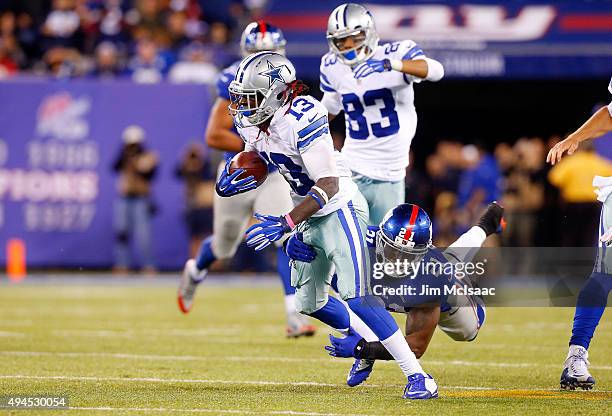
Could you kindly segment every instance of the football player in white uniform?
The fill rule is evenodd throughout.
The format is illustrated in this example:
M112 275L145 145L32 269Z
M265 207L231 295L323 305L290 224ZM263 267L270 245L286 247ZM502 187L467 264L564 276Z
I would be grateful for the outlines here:
M280 214L288 211L292 206L289 187L275 168L271 168L266 182L254 192L228 200L215 195L213 223L213 235L203 242L196 258L187 260L178 292L178 304L181 311L186 314L191 310L197 285L205 279L209 266L217 259L228 259L234 256L254 211L270 214ZM218 96L211 111L206 132L206 140L209 147L224 151L225 162L219 165L219 175L227 162L238 152L242 150L244 145L234 128L233 120L227 110L230 102L228 87L234 77L240 61L239 60L223 71L216 85ZM316 328L309 323L308 319L295 311L295 290L291 285L291 274L288 258L280 245L277 251L277 269L283 285L287 318L286 336L290 337L309 336L314 334ZM243 56L262 51L271 50L284 54L286 42L281 30L263 21L259 21L248 24L241 37L241 48Z
M328 19L327 38L331 51L322 57L320 69L320 87L324 94L322 102L328 110L330 120L341 111L345 113L346 135L342 152L345 158L350 161L354 180L369 204L370 224L378 224L388 210L405 201L404 177L409 161L409 149L416 130L417 116L414 104L413 84L424 80L437 81L443 77L444 71L442 65L436 60L426 57L420 47L413 41L407 40L379 45L379 39L371 13L363 6L348 2L336 8Z
M592 338L606 307L608 296L612 288L612 251L609 247L612 243L612 177L595 176L593 180L593 186L597 188L598 200L603 203L600 219L599 234L599 248L595 266L591 275L578 295L572 330L572 335L569 342L569 349L560 380L561 388L573 390L577 388L588 390L593 388L595 381L589 372L588 349ZM547 161L553 165L562 159L565 152L569 155L573 154L583 141L596 138L612 131L612 102L607 106L600 109L578 129L553 147L547 155ZM612 79L608 88L612 94Z
M381 304L368 298L369 262L365 240L365 232L368 213L367 203L351 179L351 174L340 153L334 150L327 120L327 109L311 96L303 95L306 86L296 79L295 69L290 61L282 55L270 52L260 52L244 59L240 64L234 80L230 85L231 102L230 111L234 116L238 132L245 142L245 150L256 150L270 164L275 165L291 187L294 208L280 216L254 214L261 222L247 229L247 245L258 251L295 230L301 232L304 242L313 247L317 255L311 262L297 262L292 271L292 284L296 289L296 308L302 313L316 318L345 334L350 326L349 312L339 300L328 296L331 269L335 269L338 279L338 291L349 307L377 336L409 379L403 397L413 399L429 399L437 396L437 386L432 377L425 374L394 320ZM243 169L238 169L231 174L227 165L218 181L216 189L220 196L227 197L252 190L257 184L253 176L242 177Z

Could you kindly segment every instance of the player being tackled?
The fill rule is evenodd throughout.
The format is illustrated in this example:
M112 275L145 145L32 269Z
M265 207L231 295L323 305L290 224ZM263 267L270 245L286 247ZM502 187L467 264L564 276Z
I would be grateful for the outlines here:
M426 377L424 372L394 320L381 304L370 302L367 293L370 268L365 236L368 213L367 203L351 179L351 173L341 154L334 150L325 107L314 98L305 94L306 87L297 79L294 65L280 53L262 52L246 57L240 64L229 89L231 96L230 111L234 118L238 133L245 142L245 151L256 151L270 164L275 166L290 186L293 208L279 216L254 214L261 221L247 230L247 246L260 250L294 232L300 232L304 240L318 255L309 262L295 262L290 281L295 288L295 306L300 313L311 316L344 333L348 332L351 320L348 309L337 299L328 296L332 270L336 271L338 293L351 310L375 335L394 358L408 380L406 398L423 399L436 397L437 391L434 380L427 376L427 386L411 381ZM234 186L229 174L221 174L217 184L217 191L223 198L250 192L255 179Z
M398 270L394 267L379 267L386 272L383 277L373 270L371 283L372 291L376 293L375 285L395 289L403 286L448 289L439 291L443 295L431 294L421 294L419 289L416 295L385 295L379 297L389 311L406 314L405 338L418 359L424 354L434 333L436 326L456 341L471 341L475 339L485 320L485 305L480 297L466 294L453 288L474 288L469 277L445 273L439 274L421 265L428 264L440 265L464 263L470 262L488 236L502 231L505 225L502 206L494 202L487 207L477 223L444 251L433 246L431 240L432 226L430 218L424 210L414 204L402 204L389 211L379 226L368 226L367 241L372 264L393 266L399 261L409 264L408 270ZM388 360L392 358L370 330L356 316L351 316L351 329L345 337L330 336L331 345L326 347L330 355L338 357L354 357L355 361L347 378L347 384L352 387L360 384L368 378L376 360ZM290 257L297 261L309 261L316 253L302 241L298 233L286 242L287 251ZM426 374L413 377L411 383L423 387L429 382ZM438 267L440 271L454 268Z

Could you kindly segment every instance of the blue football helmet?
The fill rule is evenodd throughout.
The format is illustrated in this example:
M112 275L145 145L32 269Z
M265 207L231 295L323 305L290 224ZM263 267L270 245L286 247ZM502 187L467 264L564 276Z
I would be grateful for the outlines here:
M399 205L388 212L380 223L376 243L377 262L384 263L408 262L413 268L421 261L432 244L432 223L427 213L417 205L408 203ZM394 268L392 273L385 273L393 277L402 277L406 274L401 272L401 268Z
M262 51L273 51L285 55L285 51L286 41L283 32L278 28L261 20L249 23L242 34L240 44L243 57L245 57L251 54Z

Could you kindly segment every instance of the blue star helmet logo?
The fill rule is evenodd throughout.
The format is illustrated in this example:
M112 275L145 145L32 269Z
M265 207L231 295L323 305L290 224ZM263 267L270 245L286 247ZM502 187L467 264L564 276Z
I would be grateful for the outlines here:
M281 73L281 71L284 67L288 72L289 70L286 65L282 65L275 67L270 61L266 61L268 66L268 69L257 74L268 77L269 81L269 87L271 87L274 82L278 80L285 84L285 81Z

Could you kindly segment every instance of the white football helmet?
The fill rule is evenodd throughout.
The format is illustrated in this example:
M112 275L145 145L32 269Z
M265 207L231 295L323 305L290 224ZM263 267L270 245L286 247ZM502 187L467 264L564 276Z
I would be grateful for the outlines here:
M327 34L326 36L331 50L338 58L342 62L348 65L355 65L365 61L371 57L378 45L379 39L371 13L364 7L358 4L352 3L347 3L336 8L331 14L328 20ZM347 37L353 37L354 44L348 48L344 45Z
M229 109L237 124L243 125L242 118L246 118L249 124L258 125L272 117L277 110L286 103L290 95L289 84L296 80L296 72L292 63L285 57L278 53L265 51L253 54L243 59L240 64L234 79L229 85L230 101Z

